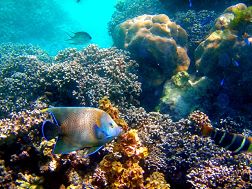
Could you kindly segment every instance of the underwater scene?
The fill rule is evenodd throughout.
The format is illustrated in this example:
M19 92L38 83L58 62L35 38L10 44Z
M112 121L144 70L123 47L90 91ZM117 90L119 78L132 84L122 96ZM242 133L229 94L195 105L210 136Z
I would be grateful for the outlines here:
M252 0L79 0L0 0L0 189L164 189L252 189Z

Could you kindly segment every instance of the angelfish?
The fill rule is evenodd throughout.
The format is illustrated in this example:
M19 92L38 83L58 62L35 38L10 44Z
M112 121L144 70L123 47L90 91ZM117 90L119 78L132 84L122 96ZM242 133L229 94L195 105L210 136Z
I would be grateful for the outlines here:
M204 136L208 136L215 141L216 144L229 150L235 153L246 152L252 152L252 137L247 137L240 134L231 133L224 131L205 125L201 128L202 133Z
M86 155L90 155L96 152L103 147L103 145L111 141L121 133L122 128L118 126L112 118L107 113L102 110L96 108L88 107L53 107L42 110L42 112L48 112L51 114L53 122L46 120L43 122L42 129L42 133L44 137L48 140L55 138L57 138L56 143L53 150L53 153L58 154L66 154L78 150L84 150Z

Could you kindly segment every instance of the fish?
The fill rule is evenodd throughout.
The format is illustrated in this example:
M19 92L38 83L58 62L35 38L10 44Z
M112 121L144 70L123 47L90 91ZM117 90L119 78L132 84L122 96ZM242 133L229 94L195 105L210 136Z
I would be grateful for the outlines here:
M81 32L77 32L73 33L74 35L72 36L68 34L70 38L68 39L67 40L67 41L71 41L70 44L77 45L83 45L89 42L92 38L87 32L79 31Z
M240 62L234 59L233 60L233 64L237 67L239 67L240 63Z
M220 85L223 86L224 84L225 79L224 78L220 81Z
M244 32L242 36L245 44L249 46L252 46L252 44L249 38L249 37L248 33Z
M77 3L81 2L79 1L81 0L76 0Z
M102 110L97 108L87 107L49 107L41 111L44 112L48 112L51 116L53 121L45 120L42 125L42 135L46 140L50 140L54 138L57 138L53 151L54 154L67 154L74 151L81 150L85 151L85 156L88 156L96 152L100 149L107 143L111 141L116 137L122 132L122 128L118 126L112 118L107 113Z
M213 19L211 16L209 16L207 17L200 22L200 25L203 26L204 26L210 23Z
M192 8L192 0L189 0L189 7Z
M214 140L215 143L220 146L225 148L226 149L231 151L236 154L243 152L252 152L252 137L243 136L242 134L231 133L212 127L208 125L204 125L201 129L203 136L207 136Z

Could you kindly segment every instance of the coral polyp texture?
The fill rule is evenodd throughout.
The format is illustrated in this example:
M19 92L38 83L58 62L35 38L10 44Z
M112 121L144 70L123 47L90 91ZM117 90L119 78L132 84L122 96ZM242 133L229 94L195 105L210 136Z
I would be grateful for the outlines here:
M1 59L2 63L0 64L1 70L0 79L1 83L0 88L0 117L11 112L29 108L34 101L42 97L48 98L50 103L54 105L78 105L97 106L99 99L106 95L113 101L120 102L123 106L131 102L136 105L141 91L141 85L136 74L138 65L135 61L131 60L127 53L115 48L101 49L94 45L91 45L81 51L74 49L68 49L60 52L51 63L47 62L53 58L47 58L46 54L39 50L30 46L20 45L1 45L3 53L10 52L8 57L4 55Z
M187 34L185 30L175 23L171 21L167 15L162 14L158 15L142 15L126 21L117 26L113 35L114 43L117 47L121 48L126 49L133 53L139 61L141 71L143 71L142 75L148 76L148 80L154 85L160 85L163 81L171 76L173 72L178 71L182 71L187 70L190 63L190 61L188 57L186 48L187 44Z
M133 128L137 129L139 137L144 145L148 148L149 154L145 159L144 170L153 171L161 171L164 173L167 180L173 188L188 188L192 187L192 179L187 176L191 169L199 169L204 166L206 161L218 161L218 159L225 159L228 171L224 174L229 176L227 182L231 184L233 179L240 179L240 182L244 182L246 186L251 186L251 180L240 178L235 174L238 173L243 172L244 166L237 166L239 163L244 165L251 175L251 171L248 162L250 162L251 155L242 154L236 157L238 161L234 162L233 157L230 152L214 144L209 138L201 136L198 127L195 127L189 120L183 119L178 122L173 122L168 115L164 115L156 112L147 113L143 108L135 108L126 110L125 117L129 125ZM195 114L195 120L198 120L198 124L209 124L209 121L205 115L197 114L197 117ZM198 186L202 186L207 182L206 177L201 177L200 174L194 176L199 178L195 182ZM215 188L222 187L221 183L217 183ZM218 176L218 170L216 173L216 179ZM215 176L214 170L211 174ZM207 175L207 168L204 170ZM225 175L219 175L220 178Z
M114 32L115 27L119 24L125 21L134 17L139 16L145 14L157 14L164 13L166 12L164 8L161 3L157 0L145 0L143 4L142 0L134 0L133 4L132 1L133 0L118 0L115 6L115 11L112 16L111 20L108 24L108 29L110 34L113 34Z

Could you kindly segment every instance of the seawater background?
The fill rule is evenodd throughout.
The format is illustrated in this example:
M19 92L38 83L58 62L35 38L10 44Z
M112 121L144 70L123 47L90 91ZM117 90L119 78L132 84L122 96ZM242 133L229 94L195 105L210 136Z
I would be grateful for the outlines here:
M81 31L87 31L92 37L91 43L95 43L102 47L108 47L112 45L112 40L108 33L107 26L113 12L117 0L98 1L92 0L82 0L78 3L74 0L0 0L0 43L6 42L21 43L37 45L48 52L51 55L55 55L60 50L69 47L82 48L86 46L79 45L79 46L69 44L66 40L70 37L66 33Z

